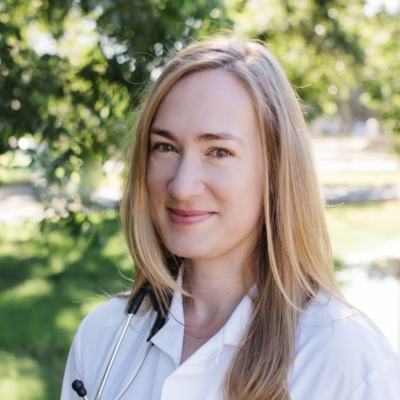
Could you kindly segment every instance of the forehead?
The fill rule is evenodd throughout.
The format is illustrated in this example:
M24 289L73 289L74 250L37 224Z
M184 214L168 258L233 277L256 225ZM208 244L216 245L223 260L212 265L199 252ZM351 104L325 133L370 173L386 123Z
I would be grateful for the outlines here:
M232 73L219 70L208 70L189 74L180 79L170 90L161 102L156 112L153 124L161 128L176 131L195 131L199 133L209 131L232 131L245 133L249 131L258 130L257 117L251 97L241 82Z

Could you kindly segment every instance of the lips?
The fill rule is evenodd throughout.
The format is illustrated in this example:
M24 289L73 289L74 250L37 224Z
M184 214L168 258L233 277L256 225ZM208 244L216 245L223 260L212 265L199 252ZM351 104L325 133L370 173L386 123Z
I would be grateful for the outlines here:
M191 225L199 223L207 220L216 214L214 212L198 210L183 210L177 209L167 208L169 215L171 219L175 224L184 226L187 225Z

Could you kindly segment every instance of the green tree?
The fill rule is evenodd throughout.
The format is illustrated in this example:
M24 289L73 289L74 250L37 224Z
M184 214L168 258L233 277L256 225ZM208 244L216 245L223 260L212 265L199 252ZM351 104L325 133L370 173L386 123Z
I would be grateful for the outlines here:
M91 221L83 204L94 182L83 178L93 164L98 171L102 161L117 156L121 149L120 140L125 129L127 114L138 104L143 87L150 79L155 79L160 72L165 58L174 49L180 49L183 43L200 34L208 34L223 18L223 7L220 0L206 0L195 3L189 0L170 1L156 0L138 0L134 2L123 0L83 0L79 1L47 0L26 0L22 1L4 0L0 5L0 91L0 154L8 150L11 137L33 136L39 144L36 160L37 183L54 211L48 215L60 224L76 227Z
M363 23L366 17L363 11L363 4L357 0L348 1L342 0L331 1L327 0L251 0L244 2L236 0L227 0L231 3L229 16L235 21L235 31L266 42L271 50L280 60L292 83L297 87L299 94L307 107L308 114L312 116L323 114L330 115L336 113L341 101L348 99L349 95L349 87L357 86L358 77L366 56L361 45L358 28Z
M357 0L226 0L229 18L235 21L233 30L239 34L265 41L280 60L306 106L307 113L312 117L320 115L332 115L338 112L344 117L352 117L355 102L359 104L358 108L374 114L380 121L388 132L392 133L400 148L400 125L399 121L400 109L400 82L398 78L398 56L400 49L400 36L399 11L393 15L383 10L372 16L365 15L365 3Z
M340 112L343 116L350 115L349 100L354 98L380 118L390 132L399 132L399 81L396 74L399 34L398 16L381 12L369 18L364 12L363 3L357 0L205 0L195 3L188 0L136 0L82 0L78 1L48 0L3 1L0 5L0 154L8 150L10 138L31 135L40 143L36 166L39 186L43 186L55 213L52 218L75 227L89 221L84 202L96 181L89 171L98 170L105 159L120 157L120 139L125 131L128 112L137 106L142 90L148 81L157 77L166 58L196 36L209 34L223 26L231 27L235 34L263 40L278 57L307 107L308 114L312 117L322 114L331 115Z
M397 151L400 153L400 81L398 78L399 69L400 39L400 26L399 22L400 12L392 15L382 11L372 18L369 19L361 31L366 58L365 64L360 78L363 90L359 100L367 107L373 110L382 122L387 131L392 132Z

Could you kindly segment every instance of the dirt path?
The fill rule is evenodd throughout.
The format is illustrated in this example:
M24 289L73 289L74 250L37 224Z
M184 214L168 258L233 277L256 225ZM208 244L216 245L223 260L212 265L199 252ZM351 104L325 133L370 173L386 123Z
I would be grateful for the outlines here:
M40 221L43 217L43 206L36 198L31 186L28 184L15 184L11 185L0 186L0 227L6 225L18 225L27 220Z
M377 171L400 171L400 164L399 157L388 153L387 139L381 138L372 140L364 137L318 137L312 139L312 145L314 150L318 171L340 171L344 172ZM30 185L26 184L0 185L0 226L21 224L26 220L40 221L43 217L43 206L38 202ZM375 186L345 185L324 187L325 196L329 203L346 202L381 201L396 199L400 199L400 181L398 185ZM114 207L118 202L115 193L108 193L106 188L100 188L96 192L96 203Z
M322 171L339 172L393 172L400 171L400 156L390 153L391 146L390 142L390 138L384 136L372 139L364 137L354 136L343 136L331 137L313 137L311 141L315 156L318 170Z

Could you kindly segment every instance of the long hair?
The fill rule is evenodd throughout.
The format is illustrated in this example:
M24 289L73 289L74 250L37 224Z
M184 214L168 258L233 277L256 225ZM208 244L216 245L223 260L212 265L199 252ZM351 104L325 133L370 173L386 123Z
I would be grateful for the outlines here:
M147 93L140 109L130 157L129 173L121 207L122 218L126 239L135 264L135 280L130 301L143 285L150 285L159 301L165 304L171 291L178 288L175 282L180 263L162 244L151 222L146 184L146 170L149 148L149 132L157 107L174 84L185 75L199 71L217 69L232 74L241 81L251 97L258 117L264 161L267 170L264 188L263 224L256 249L256 262L250 266L255 289L249 293L253 307L248 327L231 363L225 379L225 397L229 400L289 400L288 380L295 353L295 339L299 317L309 301L316 297L318 291L322 290L334 296L342 297L334 279L332 259L323 206L308 139L306 126L299 100L277 60L260 43L229 38L215 38L192 44L174 57Z

